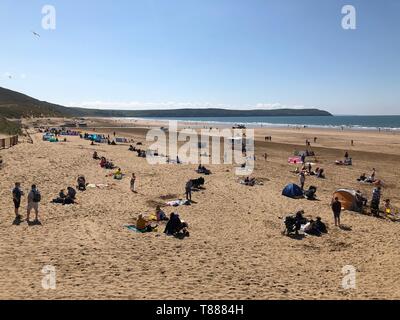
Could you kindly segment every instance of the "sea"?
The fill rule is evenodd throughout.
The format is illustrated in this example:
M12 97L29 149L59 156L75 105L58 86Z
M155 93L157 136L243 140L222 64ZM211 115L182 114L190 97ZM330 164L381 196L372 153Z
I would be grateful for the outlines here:
M388 116L361 116L340 115L336 116L294 116L272 117L187 117L168 118L162 117L141 118L141 119L152 120L175 120L187 122L195 122L207 124L221 124L244 125L248 127L299 127L343 129L364 130L375 130L396 131L400 131L400 115Z

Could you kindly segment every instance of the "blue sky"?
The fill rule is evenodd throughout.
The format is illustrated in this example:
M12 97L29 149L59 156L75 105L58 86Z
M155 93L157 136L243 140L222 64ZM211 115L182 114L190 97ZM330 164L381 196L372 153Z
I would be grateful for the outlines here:
M130 109L190 107L261 108L294 107L318 107L336 114L400 114L400 0L328 0L140 0L44 0L0 0L0 86L19 91L40 99L71 106ZM342 6L352 4L357 9L357 30L344 30L341 25ZM41 26L43 6L48 4L56 8L56 30L44 30ZM35 37L30 31L37 31L42 37Z

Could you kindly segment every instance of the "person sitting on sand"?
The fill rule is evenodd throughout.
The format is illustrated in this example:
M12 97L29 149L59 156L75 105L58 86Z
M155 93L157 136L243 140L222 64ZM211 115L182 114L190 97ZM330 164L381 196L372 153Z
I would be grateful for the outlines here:
M390 199L386 199L385 202L384 206L384 210L387 215L390 215L392 212L391 204L390 203Z
M136 226L137 230L141 231L142 232L151 232L157 227L152 227L149 221L146 220L143 216L143 214L139 214L138 218L136 222Z
M135 151L135 149L133 145L130 145L128 150L131 151Z
M59 196L60 199L64 199L68 196L65 194L65 190L63 188L61 191L60 189Z
M187 231L188 225L180 219L179 215L175 213L171 213L170 218L168 222L164 231L164 233L168 235L172 235L179 238L182 238L186 236L189 236L189 232Z
M316 173L316 177L318 178L325 179L324 169L323 168L319 168L319 169Z
M368 200L367 198L363 196L362 192L359 190L357 190L355 194L355 197L357 205L359 209L359 212L363 213L363 206L364 208L367 204Z
M114 179L120 180L124 177L123 176L121 168L118 168L114 174L113 173Z
M365 173L361 174L361 176L356 180L362 182L366 181L367 177L366 178L366 173Z
M254 178L246 177L244 181L244 184L247 186L254 186L256 183L256 179Z
M364 180L365 182L372 183L376 182L376 177L375 179L376 173L376 171L374 167L373 170L370 176Z
M156 208L156 215L157 221L168 221L169 219L159 205Z
M317 217L315 223L315 227L322 233L326 233L328 232L325 223L323 223L321 217Z
M101 157L100 166L103 168L105 168L107 163L107 161L105 157Z
M295 216L295 234L298 235L298 231L301 229L301 225L307 222L307 219L303 217L304 213L304 210L301 210L297 212Z
M70 199L75 199L76 197L76 190L74 188L70 187L68 187L67 190L67 197L72 198Z
M83 191L87 190L86 189L86 180L84 176L79 176L77 179L77 186L78 190Z
M97 151L94 151L93 155L93 159L95 160L99 160L100 159L98 155Z
M321 233L317 227L315 222L312 218L305 226L304 229L304 233L309 234L307 235L321 236Z

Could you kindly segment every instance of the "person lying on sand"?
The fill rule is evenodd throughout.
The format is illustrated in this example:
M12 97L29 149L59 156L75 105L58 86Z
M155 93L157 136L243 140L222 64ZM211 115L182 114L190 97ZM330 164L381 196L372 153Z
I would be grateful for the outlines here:
M197 173L202 174L208 175L211 174L211 171L206 168L207 167L200 165L202 164L199 164L198 169L196 171Z

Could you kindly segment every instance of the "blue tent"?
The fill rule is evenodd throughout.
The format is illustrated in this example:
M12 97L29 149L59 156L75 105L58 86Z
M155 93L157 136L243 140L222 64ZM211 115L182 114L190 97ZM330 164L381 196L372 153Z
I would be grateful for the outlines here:
M295 184L289 184L283 189L282 194L283 195L292 198L300 198L304 196L303 192L299 186Z

